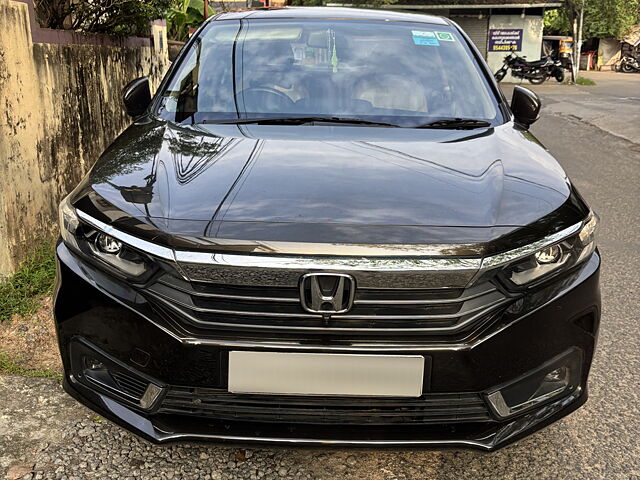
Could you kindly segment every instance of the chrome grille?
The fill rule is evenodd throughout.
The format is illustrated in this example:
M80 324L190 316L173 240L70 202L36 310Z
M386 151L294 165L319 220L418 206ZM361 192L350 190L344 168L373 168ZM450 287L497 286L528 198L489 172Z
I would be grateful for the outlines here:
M466 289L460 288L423 289L357 288L353 308L345 314L333 314L328 320L319 314L309 313L302 308L298 286L247 286L187 281L167 274L160 278L143 292L152 296L153 301L177 314L195 326L203 328L269 330L326 334L356 333L379 334L391 333L404 334L422 333L429 334L455 334L476 325L508 301L507 297L489 281Z
M486 422L492 420L480 393L445 394L427 394L417 398L369 398L321 397L238 395L219 389L179 387L171 387L167 393L158 413L170 414L191 415L216 419L267 422L282 422L320 424L366 424L370 425L393 424L446 424L458 422Z

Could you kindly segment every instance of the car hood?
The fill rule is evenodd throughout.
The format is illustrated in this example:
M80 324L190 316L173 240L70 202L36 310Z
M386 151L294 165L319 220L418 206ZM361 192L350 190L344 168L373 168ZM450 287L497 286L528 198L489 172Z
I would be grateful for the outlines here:
M387 243L443 242L437 233L459 229L474 242L528 225L562 206L572 191L562 169L533 135L510 124L479 130L437 130L340 126L176 125L158 120L131 125L107 150L87 177L86 184L115 207L163 231L196 237L239 238L267 240L353 242L355 234L361 241Z

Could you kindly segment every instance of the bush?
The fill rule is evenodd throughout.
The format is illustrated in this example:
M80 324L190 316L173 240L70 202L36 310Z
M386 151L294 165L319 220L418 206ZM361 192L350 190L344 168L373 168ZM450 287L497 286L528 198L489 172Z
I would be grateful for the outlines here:
M591 86L596 85L596 82L588 78L579 76L576 80L576 84L583 85Z
M0 282L0 322L9 319L13 315L27 315L35 312L38 307L38 298L52 292L55 275L55 257L53 244L48 241L37 247L16 273L4 282Z

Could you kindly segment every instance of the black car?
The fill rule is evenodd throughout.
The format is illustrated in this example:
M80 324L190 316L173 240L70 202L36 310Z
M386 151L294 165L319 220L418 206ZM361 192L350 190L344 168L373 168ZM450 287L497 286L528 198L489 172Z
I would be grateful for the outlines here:
M135 122L107 149L81 184L61 204L55 315L67 392L92 410L155 443L187 438L291 445L452 446L493 450L516 440L574 411L587 400L587 382L600 320L599 255L594 245L597 220L554 159L527 129L537 118L541 106L535 94L518 86L509 107L481 56L462 30L446 18L381 11L323 8L285 8L220 14L204 24L183 49L152 99L147 79L138 79L124 88L124 104Z

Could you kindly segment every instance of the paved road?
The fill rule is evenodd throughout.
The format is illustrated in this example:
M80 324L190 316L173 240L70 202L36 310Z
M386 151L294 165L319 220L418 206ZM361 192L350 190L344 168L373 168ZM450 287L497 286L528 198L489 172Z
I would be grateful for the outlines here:
M415 480L422 479L579 479L636 480L640 478L640 449L637 442L640 431L640 329L637 313L640 309L640 245L637 232L640 207L640 142L640 126L628 122L628 115L637 114L637 98L632 96L640 84L640 75L605 74L597 77L598 87L575 87L551 84L536 87L546 103L544 116L532 129L562 163L585 198L602 217L600 246L604 261L602 280L604 307L600 340L590 383L591 397L587 405L562 421L510 447L490 455L471 451L396 451L251 449L247 450L201 445L152 446L93 416L64 395L55 381L0 376L0 477L16 461L35 471L24 478L174 478L229 479L246 478ZM607 125L600 124L601 117L608 117Z
M551 81L539 86L534 86L533 89L542 95L545 101L545 110L547 115L560 115L566 117L571 117L588 123L612 135L633 142L640 142L640 74L627 74L612 72L585 72L581 75L596 81L596 86L570 86ZM553 149L555 145L549 141L549 147ZM531 88L531 84L523 83L523 85ZM510 92L510 85L504 89ZM544 125L548 122L539 122Z

